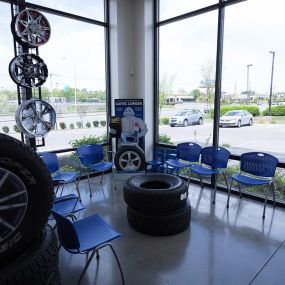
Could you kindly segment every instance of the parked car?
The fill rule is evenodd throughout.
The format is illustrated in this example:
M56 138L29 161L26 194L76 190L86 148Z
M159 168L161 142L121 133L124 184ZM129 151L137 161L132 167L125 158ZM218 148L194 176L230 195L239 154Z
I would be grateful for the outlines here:
M247 125L252 126L253 122L253 115L248 112L249 111L243 110L231 110L233 111L229 111L226 113L221 117L220 116L220 121L219 123L220 127L234 126L239 127L243 125Z
M199 125L203 124L203 114L200 110L196 109L185 109L181 111L180 111L174 116L170 118L169 123L169 124L171 127L178 126L180 125L185 127L191 124L199 124Z

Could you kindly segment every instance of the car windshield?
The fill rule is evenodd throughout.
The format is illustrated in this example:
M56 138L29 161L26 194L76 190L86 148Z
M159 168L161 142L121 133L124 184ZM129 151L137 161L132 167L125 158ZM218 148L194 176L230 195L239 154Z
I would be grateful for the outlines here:
M226 113L225 116L239 116L241 113L241 111L230 111Z
M187 111L181 111L175 114L177 115L174 116L183 116L187 115Z

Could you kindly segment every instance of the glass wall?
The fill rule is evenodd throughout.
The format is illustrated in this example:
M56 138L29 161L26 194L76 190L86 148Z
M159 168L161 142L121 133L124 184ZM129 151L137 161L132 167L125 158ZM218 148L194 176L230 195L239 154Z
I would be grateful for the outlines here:
M1 56L0 73L0 132L9 134L19 139L21 138L14 117L15 111L18 105L17 94L17 87L10 77L8 71L9 63L14 57L13 37L10 29L11 17L11 12L10 5L0 2L0 52Z
M160 119L159 132L160 138L166 135L171 138L171 142L175 144L185 141L195 141L204 145L211 144L212 140L213 121L210 117L209 110L213 107L214 93L215 71L216 44L217 26L217 10L209 13L171 24L162 26L159 32L160 37L159 48L159 115Z

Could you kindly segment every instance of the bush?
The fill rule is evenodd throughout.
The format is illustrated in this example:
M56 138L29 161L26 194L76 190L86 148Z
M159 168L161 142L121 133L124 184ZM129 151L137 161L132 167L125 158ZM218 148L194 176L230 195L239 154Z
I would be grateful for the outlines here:
M86 125L87 128L90 128L91 127L91 123L89 122L87 122Z
M163 125L168 125L169 123L169 117L161 117L160 119L160 123Z
M61 129L66 129L66 123L64 122L60 122L59 125Z
M158 142L161 143L169 144L173 144L172 140L171 142L171 137L170 137L165 134L159 134L159 137Z
M271 115L274 116L285 116L285 105L281 105L279 106L275 106L271 107ZM262 115L264 116L268 116L269 114L269 108L267 108L263 111Z
M70 127L69 125L70 129L74 129L74 123L70 123Z
M20 131L17 125L14 125L13 128L15 132L19 133Z
M69 142L69 144L73 147L79 147L80 145L87 144L100 144L104 142L103 137L101 136L92 135L88 136L85 136L79 139L76 139Z
M100 122L101 126L104 127L106 126L106 122L107 121L103 120L101 121Z
M233 110L246 110L254 116L259 116L260 114L259 108L258 106L242 105L221 105L220 110L220 116L222 116L227 112ZM212 108L210 112L211 114L211 118L213 118L214 112L214 111Z
M9 129L10 130L8 126L3 126L2 129L4 133L9 133Z
M94 127L98 127L99 125L99 121L93 121L93 123Z
M79 128L83 128L83 126L82 122L78 121L79 122L76 122L77 127Z

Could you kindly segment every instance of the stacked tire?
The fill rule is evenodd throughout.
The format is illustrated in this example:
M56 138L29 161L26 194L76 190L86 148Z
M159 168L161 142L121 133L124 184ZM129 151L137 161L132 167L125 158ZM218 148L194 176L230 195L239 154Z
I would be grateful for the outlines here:
M129 224L136 230L142 233L152 235L158 236L173 235L184 231L189 227L191 218L191 207L188 198L188 190L187 185L183 180L178 177L167 174L157 173L149 173L131 177L131 178L126 181L123 191L124 199L127 204L127 216Z

